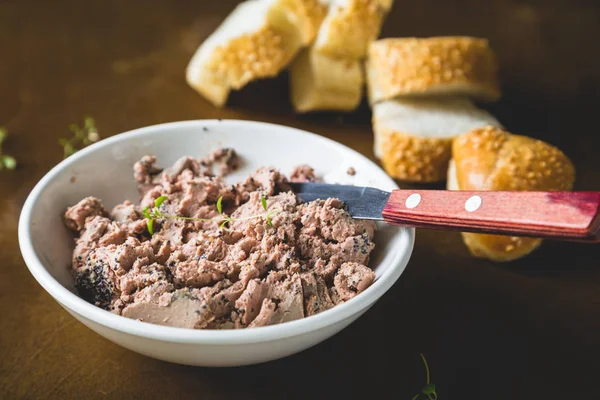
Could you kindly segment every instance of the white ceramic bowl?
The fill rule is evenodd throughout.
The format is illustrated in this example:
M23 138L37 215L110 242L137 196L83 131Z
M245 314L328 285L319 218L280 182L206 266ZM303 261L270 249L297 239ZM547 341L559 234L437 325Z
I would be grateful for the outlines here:
M58 303L81 322L104 337L126 348L151 357L177 363L202 366L233 366L264 362L290 355L310 347L332 336L361 316L390 288L403 272L413 250L414 230L382 225L375 238L376 248L370 263L377 277L373 285L354 299L318 315L278 325L251 329L218 331L182 329L155 325L125 318L96 307L77 296L68 267L73 249L72 236L63 225L62 216L65 209L86 196L97 196L110 208L126 199L139 200L132 172L132 164L148 153L156 155L161 166L168 166L182 156L200 157L221 146L234 147L244 159L243 167L227 179L238 181L259 166L273 166L288 174L295 165L307 162L328 182L365 185L391 190L398 187L379 167L358 153L338 143L310 133L287 127L264 123L229 120L207 120L170 123L142 128L103 140L75 154L54 167L33 189L23 207L19 223L19 241L23 257L33 276ZM355 177L345 173L350 166L356 170Z

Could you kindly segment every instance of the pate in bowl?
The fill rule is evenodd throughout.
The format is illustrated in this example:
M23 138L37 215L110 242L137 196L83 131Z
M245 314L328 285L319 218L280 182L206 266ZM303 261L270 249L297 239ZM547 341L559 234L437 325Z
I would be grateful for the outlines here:
M380 168L363 156L338 143L301 130L265 123L229 120L201 120L169 123L139 129L112 137L95 144L66 159L50 171L33 189L23 208L19 224L19 241L24 259L33 276L55 300L77 319L93 330L110 340L136 352L165 361L197 366L235 366L263 362L287 356L310 347L334 335L366 312L397 280L406 266L412 252L414 237L414 229L380 224L374 238L375 247L368 264L375 274L375 281L358 296L317 314L280 324L243 329L189 329L158 325L124 317L91 304L79 296L69 267L74 248L73 235L63 224L64 212L68 207L89 196L97 197L109 209L127 199L137 202L140 196L132 172L134 164L146 155L155 155L161 167L169 166L183 156L200 157L222 147L236 149L243 161L240 167L224 179L229 182L239 182L259 167L272 166L288 176L297 165L309 164L325 182L375 187L390 191L398 187Z

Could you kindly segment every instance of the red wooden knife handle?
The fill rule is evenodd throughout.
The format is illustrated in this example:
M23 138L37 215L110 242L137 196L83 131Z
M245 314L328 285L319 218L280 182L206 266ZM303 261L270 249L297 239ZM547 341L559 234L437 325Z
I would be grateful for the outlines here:
M567 240L600 242L600 192L524 192L425 190L395 190L391 195L383 211L383 217L386 222L398 225L406 225L415 227L481 233L521 236Z

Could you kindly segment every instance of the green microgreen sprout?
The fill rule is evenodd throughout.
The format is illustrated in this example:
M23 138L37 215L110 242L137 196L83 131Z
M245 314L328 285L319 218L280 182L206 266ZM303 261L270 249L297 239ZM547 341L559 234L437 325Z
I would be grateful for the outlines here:
M261 217L265 218L269 226L273 226L272 223L271 216L279 210L274 210L268 211L267 202L264 196L261 197L261 204L266 213L254 215L242 218L234 218L223 213L223 196L219 197L216 203L216 208L220 216L216 218L200 218L171 215L164 214L160 209L161 205L168 199L168 196L162 195L155 200L153 208L145 207L142 211L143 216L148 220L147 227L148 227L148 231L152 236L154 233L154 221L161 219L176 219L190 221L207 221L220 222L220 228L224 228L228 223L243 220L248 220Z
M223 196L220 196L218 200L217 201L216 206L217 210L220 215L223 215L222 208L222 204Z
M94 119L90 117L85 117L83 127L81 127L76 124L70 124L69 129L73 135L70 139L62 138L58 141L59 145L63 147L63 158L66 158L73 154L82 148L98 141L100 137L95 125Z
M261 204L264 210L267 211L268 209L266 199L263 195L261 198Z
M430 380L430 372L428 364L424 355L421 353L420 355L422 359L425 366L426 372L426 384L421 390L421 392L413 397L412 400L422 399L433 400L437 400L436 386Z
M6 129L0 126L0 170L5 169L12 170L16 168L17 163L15 158L9 155L4 154L2 150L2 144L7 139L8 133Z
M268 225L271 226L272 226L272 222L271 217L274 212L277 212L275 211L268 211L268 207L267 204L266 199L263 195L261 198L261 204L263 209L267 212L265 215L266 220Z

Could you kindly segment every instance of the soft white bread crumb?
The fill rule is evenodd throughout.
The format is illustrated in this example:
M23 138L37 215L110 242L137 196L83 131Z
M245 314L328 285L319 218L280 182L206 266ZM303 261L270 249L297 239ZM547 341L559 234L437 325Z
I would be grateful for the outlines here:
M482 100L493 101L500 97L497 60L487 40L468 37L435 37L431 38L394 38L378 40L370 44L368 54L366 68L369 100L371 104L401 96L417 96L438 95L467 96Z
M448 170L447 189L452 190L488 190L511 191L567 191L572 189L575 178L575 169L570 160L557 148L541 141L526 137L512 134L494 127L484 127L464 134L454 140L452 152L453 157ZM469 233L462 233L464 242L474 256L500 262L514 260L530 253L542 243L541 239Z
M362 98L364 82L363 66L358 60L332 58L319 53L312 47L302 51L292 64L289 71L290 77L290 92L292 104L297 113L303 113L311 111L350 111L357 108Z
M468 99L459 97L449 98L408 99L384 101L373 106L374 151L376 156L381 159L386 172L397 179L419 182L437 182L445 179L451 154L452 139L456 136L476 128L488 125L501 126L495 118L484 110L479 109Z
M361 59L366 56L368 45L379 36L383 22L393 3L393 0L331 0L329 10L318 33L315 43L315 48L320 52L333 57Z
M253 80L274 76L284 69L302 45L302 38L297 25L290 21L287 10L282 8L279 3L267 1L252 0L240 3L210 37L201 44L189 63L186 72L186 79L189 85L218 107L224 105L231 90L239 90Z

